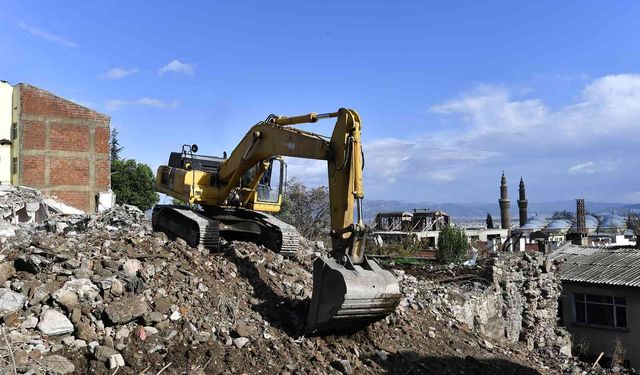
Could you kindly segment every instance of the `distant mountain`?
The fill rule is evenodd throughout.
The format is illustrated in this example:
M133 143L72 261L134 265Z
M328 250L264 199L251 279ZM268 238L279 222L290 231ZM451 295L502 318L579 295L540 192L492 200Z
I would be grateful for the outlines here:
M389 200L369 200L365 199L363 203L364 215L367 220L372 220L378 212L405 211L410 211L415 208L420 209L424 208L429 209L445 211L455 219L474 219L485 218L487 213L491 213L494 218L499 220L500 211L497 201L494 203L444 203L422 202L412 202ZM529 202L528 213L529 216L536 214L546 217L551 215L555 211L561 211L565 210L575 212L576 208L576 204L575 200L563 200L561 201L537 202ZM585 205L588 212L596 214L612 213L625 214L629 212L640 212L640 204L609 203L585 201ZM518 209L516 201L512 201L510 210L512 221L518 217Z

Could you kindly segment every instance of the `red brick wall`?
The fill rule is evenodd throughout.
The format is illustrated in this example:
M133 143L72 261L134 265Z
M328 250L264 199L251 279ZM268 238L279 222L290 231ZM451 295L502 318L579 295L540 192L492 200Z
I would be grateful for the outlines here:
M24 169L24 173L23 180L22 184L36 188L41 188L45 186L45 157L27 156L22 159L22 164Z
M90 184L89 177L89 160L85 159L63 158L50 158L50 179L51 185L83 185L87 186Z
M18 184L39 188L46 194L57 196L67 204L89 212L95 210L95 194L108 190L110 183L109 147L110 117L84 107L36 87L26 84L19 84L14 89L19 91L19 110L18 126L19 130L18 165Z
M22 147L29 149L45 149L46 135L46 131L45 124L40 121L24 121L22 125L24 142Z
M99 153L108 154L110 153L110 147L109 143L110 139L110 130L107 126L107 128L95 128L95 152Z
M110 117L55 95L49 92L30 85L21 83L17 85L20 89L21 93L21 106L22 112L37 116L42 116L50 118L64 118L75 119L96 120L108 123L110 121Z
M85 126L72 125L59 123L52 123L50 126L50 150L81 151L85 152L89 151L89 128Z
M49 194L55 196L60 199L68 205L87 211L86 206L88 200L94 195L90 192L74 191L56 191Z
M107 160L96 160L95 171L95 181L98 186L108 186L110 183L110 162L107 158Z

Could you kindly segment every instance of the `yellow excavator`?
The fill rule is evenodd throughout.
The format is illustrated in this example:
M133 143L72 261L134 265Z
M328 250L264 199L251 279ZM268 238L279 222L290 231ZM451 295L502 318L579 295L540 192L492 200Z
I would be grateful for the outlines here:
M363 221L362 202L364 196L362 175L364 156L361 146L361 122L357 111L342 108L333 113L320 114L314 113L292 117L271 115L251 128L230 156L216 157L197 155L197 145L184 145L182 152L171 153L168 165L159 167L156 179L156 190L190 204L190 207L171 205L159 205L154 208L152 219L154 229L183 239L192 246L216 248L221 238L253 241L284 255L295 255L299 244L299 235L296 229L269 214L280 210L286 177L286 167L282 156L327 160L329 181L332 249L328 256L319 256L314 263L312 296L305 331L313 332L352 330L382 318L394 311L401 297L397 280L392 274L364 254L365 241L368 230ZM297 124L313 123L326 118L337 118L331 138L292 127Z

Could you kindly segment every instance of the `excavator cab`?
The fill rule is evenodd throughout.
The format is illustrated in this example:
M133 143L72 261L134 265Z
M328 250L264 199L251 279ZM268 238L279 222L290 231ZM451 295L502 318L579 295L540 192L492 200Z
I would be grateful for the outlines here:
M285 187L286 171L286 164L281 157L275 157L262 164L269 164L264 169L261 176L258 176L259 181L254 190L251 186L251 183L263 167L256 165L246 172L243 178L244 185L247 186L250 196L248 201L247 208L264 212L279 212L281 207Z

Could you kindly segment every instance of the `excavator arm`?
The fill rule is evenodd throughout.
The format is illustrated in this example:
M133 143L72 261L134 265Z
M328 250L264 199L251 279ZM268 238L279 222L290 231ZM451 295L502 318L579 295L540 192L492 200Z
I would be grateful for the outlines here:
M365 226L363 222L361 201L364 197L362 178L363 160L361 144L361 123L357 112L342 108L338 112L320 115L313 113L307 115L292 117L282 117L270 116L267 120L252 127L220 168L217 179L225 183L219 195L218 204L224 204L232 190L240 185L241 178L248 170L276 156L286 156L327 161L330 198L331 228L334 257L348 255L353 263L361 263L363 257ZM290 127L289 125L315 122L319 119L338 117L330 141L317 134ZM246 193L242 200L247 202L249 194L255 189L255 184ZM354 222L353 210L357 209L358 220ZM262 173L257 173L253 180L258 181Z

